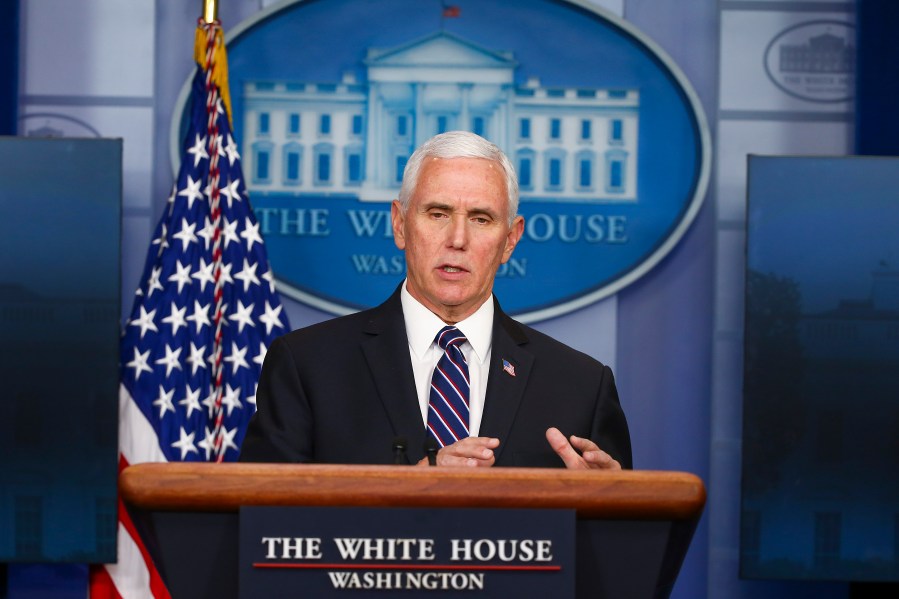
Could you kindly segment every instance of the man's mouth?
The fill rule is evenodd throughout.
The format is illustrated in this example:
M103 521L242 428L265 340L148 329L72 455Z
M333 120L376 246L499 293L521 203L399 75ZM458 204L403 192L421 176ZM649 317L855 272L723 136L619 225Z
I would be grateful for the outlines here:
M462 267L458 267L447 265L445 265L440 268L445 272L450 273L454 273L463 272L464 269L460 268Z

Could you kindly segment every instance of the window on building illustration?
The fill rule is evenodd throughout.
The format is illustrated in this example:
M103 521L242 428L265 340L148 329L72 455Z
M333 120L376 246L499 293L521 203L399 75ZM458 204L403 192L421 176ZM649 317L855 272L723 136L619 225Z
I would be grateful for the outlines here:
M563 175L564 171L564 152L558 149L554 149L547 152L545 160L545 188L549 191L560 191L564 185Z
M363 118L361 114L356 114L352 116L352 125L351 123L352 131L353 136L361 136L363 133Z
M519 188L524 191L529 191L533 189L534 183L534 168L535 152L530 149L524 149L517 152L516 159L517 171L519 182Z
M609 185L610 190L620 190L623 186L623 162L620 160L612 160L609 165Z
M592 165L593 163L591 159L586 157L578 158L578 186L582 189L588 189L592 187Z
M550 140L557 141L561 139L561 119L557 118L551 118L550 121Z
M576 188L580 191L588 191L593 189L594 185L594 166L596 161L596 157L594 152L587 150L582 150L576 154L574 162L575 173L575 182Z
M314 147L313 169L314 175L314 184L320 186L332 184L332 176L333 162L332 158L333 152L333 145L326 143L321 143Z
M322 135L330 135L331 131L331 114L320 114L320 120L319 133Z
M436 121L436 134L445 133L448 129L448 117L444 115L438 115Z
M269 142L258 142L253 144L252 150L253 154L253 168L252 173L254 183L263 184L271 183L271 175L273 144Z
M331 175L331 158L330 154L321 154L318 156L317 169L317 183L326 183L330 181Z
M398 155L396 158L396 163L395 182L398 184L402 182L403 173L405 168L408 161L408 156L404 155Z
M270 133L270 117L269 113L260 113L258 116L258 134L265 135Z
M561 186L561 160L557 158L551 158L549 161L549 175L548 179L550 187L556 188Z
M299 181L300 167L300 163L299 154L295 152L289 152L286 156L286 167L285 180L289 183L295 183Z
M592 123L589 119L585 119L581 121L581 140L590 140L592 136Z
M364 174L362 156L362 149L358 145L345 149L346 154L345 179L346 185L358 185L362 182Z
M270 153L267 151L261 151L257 154L256 163L256 179L259 181L266 181L269 179L270 159Z
M610 193L621 193L625 191L626 153L620 150L616 150L606 154L606 182L605 180L606 191Z
M361 183L362 178L362 170L361 166L362 162L360 154L356 153L348 155L347 175L348 183L355 184Z
M288 133L291 135L300 135L300 114L296 113L290 113L288 120Z
M519 138L523 140L529 140L531 137L531 118L520 118L519 121Z
M475 134L483 137L485 134L485 121L484 117L477 116L472 119L472 130Z
M298 144L287 144L283 149L284 155L284 183L290 185L295 185L301 183L301 169L302 159L301 161L302 147Z
M814 567L819 570L831 570L840 562L841 542L841 530L842 520L840 512L815 512L814 517Z
M396 122L396 133L398 137L404 137L408 136L408 117L405 115L398 115Z
M519 162L519 184L521 189L528 189L532 187L532 159L529 157L522 157Z
M609 124L609 142L615 144L619 144L623 142L623 121L620 119L612 119Z

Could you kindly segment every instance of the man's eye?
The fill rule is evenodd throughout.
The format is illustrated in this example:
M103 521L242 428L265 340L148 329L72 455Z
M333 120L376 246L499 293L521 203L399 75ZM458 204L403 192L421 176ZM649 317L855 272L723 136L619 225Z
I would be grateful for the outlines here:
M488 224L490 220L484 217L475 217L471 220L477 224Z

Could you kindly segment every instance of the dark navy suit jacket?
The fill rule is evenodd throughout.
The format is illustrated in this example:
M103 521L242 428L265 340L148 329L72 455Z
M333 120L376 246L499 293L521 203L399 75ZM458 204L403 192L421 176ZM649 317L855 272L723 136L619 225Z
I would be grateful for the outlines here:
M277 339L268 350L256 395L257 409L242 445L240 460L254 462L304 462L362 464L393 464L395 438L404 437L407 441L406 460L414 464L424 456L425 431L415 387L399 289L384 303L377 307L294 331ZM496 466L564 467L545 439L546 428L556 426L565 434L590 438L627 468L633 467L628 427L621 408L611 369L590 357L508 317L496 303L494 319L491 361L479 435L499 438L500 446L495 450ZM502 366L505 359L514 367L514 376Z

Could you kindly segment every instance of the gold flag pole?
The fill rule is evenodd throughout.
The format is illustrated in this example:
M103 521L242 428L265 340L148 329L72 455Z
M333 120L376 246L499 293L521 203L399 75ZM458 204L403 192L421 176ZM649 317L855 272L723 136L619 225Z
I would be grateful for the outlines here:
M200 18L200 26L196 29L194 52L195 61L200 67L209 70L214 63L215 68L211 70L211 79L219 88L222 101L230 123L231 119L231 105L228 84L228 72L223 33L218 22L218 0L203 0L203 14Z
M202 11L203 15L203 18L206 23L211 23L215 21L218 17L218 4L217 0L203 0L203 7Z

